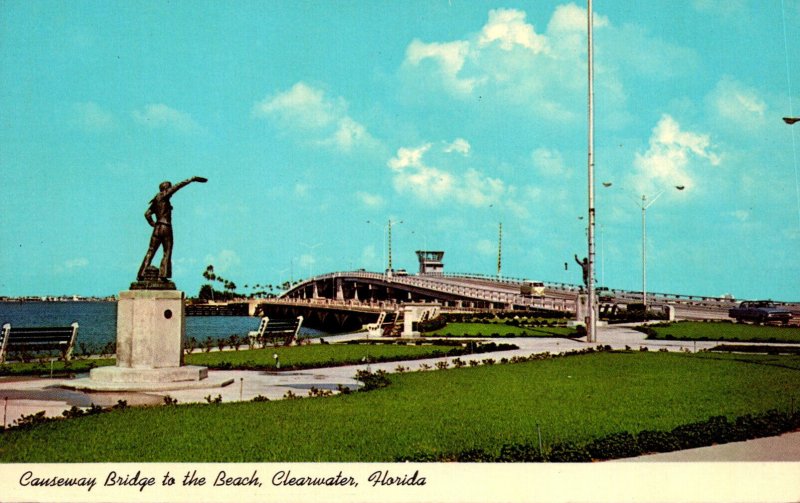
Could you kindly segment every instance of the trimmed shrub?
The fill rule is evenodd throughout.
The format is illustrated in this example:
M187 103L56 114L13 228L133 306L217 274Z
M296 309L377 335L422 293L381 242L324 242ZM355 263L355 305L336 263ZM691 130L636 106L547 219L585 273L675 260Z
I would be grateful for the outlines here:
M637 436L637 442L642 453L651 453L672 452L680 449L680 446L674 436L669 432L647 430L640 432Z
M532 444L528 443L521 444L517 443L505 444L501 447L499 455L497 459L498 462L541 462L545 461L545 458L539 449Z
M586 449L593 459L613 459L633 457L640 455L642 451L633 435L627 432L623 432L610 435L593 441L586 445Z
M592 458L586 448L571 442L557 444L552 447L547 457L548 461L553 462L590 462Z

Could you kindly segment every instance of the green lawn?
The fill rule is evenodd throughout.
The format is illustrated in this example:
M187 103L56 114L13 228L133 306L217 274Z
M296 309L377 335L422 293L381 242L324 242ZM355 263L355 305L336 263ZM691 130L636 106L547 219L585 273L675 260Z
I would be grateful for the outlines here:
M428 332L424 334L427 337L449 336L468 337L539 337L565 337L577 335L575 329L570 327L519 327L502 323L470 323L452 322L442 328L432 332Z
M761 326L726 322L698 322L682 321L668 324L649 325L646 329L650 339L703 340L758 342L800 343L800 327Z
M365 358L372 362L412 359L441 356L454 349L454 346L436 345L354 344L309 345L286 347L269 347L262 349L201 353L194 353L185 357L185 364L206 366L213 368L257 368L274 369L276 363L273 356L277 353L282 369L293 368L309 368L358 364Z
M370 392L323 398L210 405L206 404L133 408L77 419L47 423L28 430L9 430L0 437L0 462L165 462L388 461L417 453L461 452L474 447L495 451L506 442L536 442L538 424L546 447L560 441L584 441L621 431L663 430L718 415L732 417L778 408L786 410L800 398L800 357L699 353L619 352L563 357L523 363L391 375L391 386Z
M287 347L270 347L262 349L230 351L196 352L185 356L185 364L205 366L215 369L239 368L244 369L276 369L276 361L272 355L278 355L282 369L297 369L358 364L365 358L372 362L406 360L442 356L453 350L464 351L460 346L430 344L426 345L364 344L334 344L328 345L317 344ZM88 372L91 368L115 364L115 359L79 359L68 362L54 361L52 367L54 374L70 373L74 374ZM17 362L0 365L0 375L50 375L51 363L28 363Z

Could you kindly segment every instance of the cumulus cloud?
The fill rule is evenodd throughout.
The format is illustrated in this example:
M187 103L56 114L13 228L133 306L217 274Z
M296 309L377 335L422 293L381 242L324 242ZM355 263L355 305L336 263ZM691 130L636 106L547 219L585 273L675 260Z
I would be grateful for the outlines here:
M374 140L364 126L349 116L347 102L341 97L332 98L325 95L324 91L303 82L298 82L288 90L267 97L254 105L252 112L255 117L263 118L273 121L279 125L309 138L311 143L320 146L331 147L347 153L356 147L374 144Z
M383 206L384 200L380 195L372 194L364 192L358 191L356 196L360 202L364 205L368 207L374 208Z
M135 121L140 124L155 129L168 129L184 133L193 133L201 131L201 127L195 122L189 114L180 111L163 104L151 104L146 106L143 110L135 110L132 115Z
M635 172L632 184L639 193L647 194L671 186L683 186L688 188L693 187L698 166L695 160L703 161L703 164L714 166L721 164L721 157L713 150L709 135L683 130L677 121L665 113L653 130L647 152L637 153L634 162Z
M551 177L568 177L572 174L566 165L562 155L559 151L546 148L537 148L531 155L532 161L537 170L541 175Z
M713 110L725 124L734 124L736 129L757 129L765 125L767 105L756 90L746 86L730 77L724 77L709 95L708 101Z
M411 42L406 51L406 57L405 64L414 67L420 66L423 61L430 60L435 63L432 70L441 81L445 88L458 94L470 94L478 82L478 79L461 77L458 75L462 69L469 51L470 45L468 41L456 41L444 43L424 43L416 38Z
M451 143L447 144L444 148L444 153L450 153L454 152L459 153L465 156L469 155L471 148L470 143L466 140L462 138L458 138Z
M80 129L90 132L102 132L109 131L115 128L116 122L113 114L99 106L96 102L83 102L73 104L72 119L72 123Z
M509 51L518 46L529 50L534 53L547 52L547 38L536 33L534 27L526 22L526 16L524 12L512 9L499 9L497 10L490 10L488 22L484 26L478 39L478 46L485 46L495 43L504 51Z
M408 79L409 86L421 88L417 96L434 96L430 91L442 91L458 99L489 97L499 106L524 107L546 121L567 123L582 120L585 90L587 49L586 36L586 8L570 3L555 8L544 30L538 30L527 18L526 12L516 9L498 9L489 11L487 20L477 33L457 40L433 41L415 40L409 44L401 71ZM604 101L604 106L613 111L613 124L622 125L627 119L624 109L627 99L623 75L644 74L651 77L668 78L695 65L698 57L692 52L664 41L633 25L614 26L606 16L594 13L593 25L598 34L595 44L599 57L595 60L596 86ZM612 53L614 58L602 57Z
M427 143L414 148L406 147L398 149L397 154L386 163L394 174L394 187L399 193L410 194L427 203L434 204L449 201L476 207L483 206L499 202L509 189L502 180L487 176L475 169L469 168L458 174L446 169L432 165L423 159L429 153L446 153L447 147L437 152L431 152L433 144Z

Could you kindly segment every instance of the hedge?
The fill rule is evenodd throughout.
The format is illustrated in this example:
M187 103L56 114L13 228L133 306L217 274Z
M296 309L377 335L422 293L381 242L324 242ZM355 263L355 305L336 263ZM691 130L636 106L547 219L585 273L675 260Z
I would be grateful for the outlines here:
M422 452L398 458L397 461L428 462L458 461L463 462L586 462L634 457L646 454L668 452L777 435L800 428L800 412L789 413L776 410L770 410L760 414L750 414L736 418L733 423L723 416L714 416L705 421L681 425L670 431L658 431L644 430L635 435L628 432L619 432L582 444L570 442L559 443L541 448L529 442L506 444L501 446L498 453L494 454L481 449L470 449L457 453L436 454L429 452Z

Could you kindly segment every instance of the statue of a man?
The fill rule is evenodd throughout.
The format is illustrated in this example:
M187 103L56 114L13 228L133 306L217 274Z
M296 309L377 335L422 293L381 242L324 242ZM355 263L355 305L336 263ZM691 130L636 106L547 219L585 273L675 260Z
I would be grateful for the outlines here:
M578 259L578 255L574 255L575 260L582 269L582 274L584 286L588 291L589 280L588 275L589 277L589 265L588 258L585 257L582 261Z
M192 182L206 183L208 179L200 177L193 177L173 185L168 181L162 182L159 186L159 191L150 202L149 206L144 215L148 223L153 229L148 249L137 276L138 281L143 281L145 269L150 266L154 255L160 246L163 254L159 271L159 280L166 280L171 277L171 256L173 245L173 237L171 217L172 207L170 200L171 196L180 189Z

